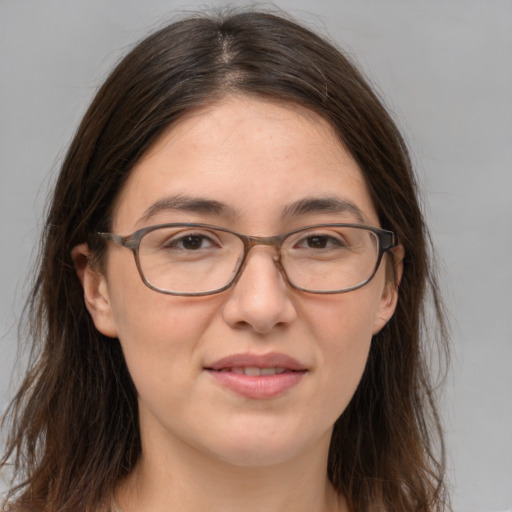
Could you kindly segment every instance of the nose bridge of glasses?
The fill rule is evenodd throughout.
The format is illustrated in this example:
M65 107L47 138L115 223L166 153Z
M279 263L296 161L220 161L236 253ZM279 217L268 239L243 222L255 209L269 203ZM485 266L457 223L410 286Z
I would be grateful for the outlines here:
M283 239L283 235L276 235L274 236L263 237L259 236L247 236L243 239L245 250L245 254L247 255L249 251L253 248L257 246L268 246L274 248L274 254L273 258L276 263L280 260L280 251Z
M272 263L276 266L279 273L284 273L287 280L286 275L282 267L280 259L280 248L284 237L280 235L266 237L256 236L239 235L239 237L242 241L244 246L244 252L243 257L239 259L239 266L236 274L237 276L235 280L237 281L244 272L250 258L250 250L258 246L267 246L271 255Z

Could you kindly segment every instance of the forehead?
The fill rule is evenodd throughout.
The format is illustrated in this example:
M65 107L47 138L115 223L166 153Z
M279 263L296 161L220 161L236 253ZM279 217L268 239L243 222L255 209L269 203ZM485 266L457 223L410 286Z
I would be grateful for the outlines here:
M335 198L356 205L368 223L376 225L377 217L362 174L356 162L344 147L328 122L310 110L291 104L281 104L243 96L230 97L210 106L192 112L166 130L135 166L117 199L114 210L114 228L123 231L138 228L148 220L146 214L155 203L164 204L168 197L192 197L215 201L227 207L225 211L238 222L247 224L246 229L273 229L284 210L306 198ZM170 222L162 214L158 218L158 222Z

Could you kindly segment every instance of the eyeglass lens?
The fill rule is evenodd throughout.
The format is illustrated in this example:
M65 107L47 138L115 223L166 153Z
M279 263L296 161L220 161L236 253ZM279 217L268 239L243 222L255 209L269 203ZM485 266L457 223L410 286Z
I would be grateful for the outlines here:
M138 254L140 268L147 282L153 287L161 291L175 293L208 293L225 287L233 280L244 258L244 242L239 236L233 233L212 228L175 226L159 228L148 232L141 238ZM282 241L280 261L290 283L296 287L313 292L341 291L355 287L365 282L373 275L379 256L379 238L373 231L364 228L343 226L339 227L311 227L291 234Z

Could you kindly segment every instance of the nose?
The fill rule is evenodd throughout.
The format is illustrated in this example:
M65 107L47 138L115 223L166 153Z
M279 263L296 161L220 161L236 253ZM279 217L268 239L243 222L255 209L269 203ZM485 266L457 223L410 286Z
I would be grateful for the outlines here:
M244 267L237 281L229 291L229 295L223 309L223 316L226 323L234 328L244 328L251 329L259 334L266 334L271 332L274 328L288 325L298 316L292 298L291 291L275 260L273 251L265 247L254 247L247 256Z

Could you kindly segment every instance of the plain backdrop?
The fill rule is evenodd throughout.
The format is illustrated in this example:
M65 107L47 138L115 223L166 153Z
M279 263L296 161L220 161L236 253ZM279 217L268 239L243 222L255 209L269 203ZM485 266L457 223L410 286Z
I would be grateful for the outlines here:
M409 143L425 198L425 208L442 265L446 302L452 318L454 355L443 404L453 505L457 511L494 511L512 508L512 55L512 0L284 0L274 3L338 42L360 65L387 103ZM16 324L24 297L29 266L36 253L44 202L67 146L93 94L115 62L139 39L183 11L223 4L156 0L0 0L0 412L4 410L18 380L12 374L16 350Z

